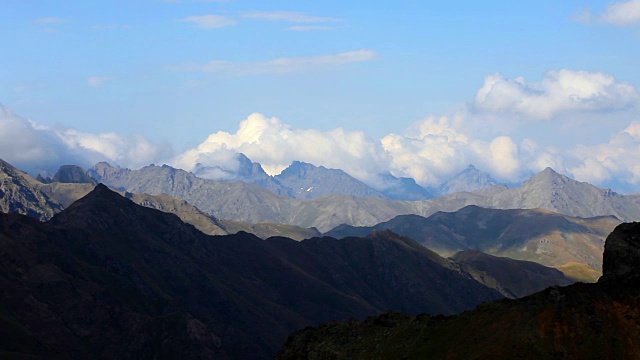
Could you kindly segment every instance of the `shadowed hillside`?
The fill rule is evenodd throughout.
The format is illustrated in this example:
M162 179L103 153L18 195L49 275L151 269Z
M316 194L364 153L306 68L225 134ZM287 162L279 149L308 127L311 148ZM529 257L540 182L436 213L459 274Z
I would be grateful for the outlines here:
M284 238L261 239L246 233L222 236L208 236L181 221L177 216L138 205L99 184L94 190L45 223L19 214L0 214L0 247L3 251L0 269L0 353L14 356L31 355L46 358L150 359L163 358L267 358L273 355L293 330L335 319L361 318L391 309L413 313L425 311L450 314L469 309L484 301L499 298L499 293L477 282L452 262L433 253L411 240L384 231L365 238L344 239L317 238L299 242Z
M353 320L347 323L332 322L315 328L307 328L293 334L276 359L386 359L390 358L419 359L639 359L640 353L640 223L619 225L607 239L604 255L603 276L596 284L576 284L563 288L553 287L519 300L505 300L484 304L474 310L452 317L388 313L362 321Z

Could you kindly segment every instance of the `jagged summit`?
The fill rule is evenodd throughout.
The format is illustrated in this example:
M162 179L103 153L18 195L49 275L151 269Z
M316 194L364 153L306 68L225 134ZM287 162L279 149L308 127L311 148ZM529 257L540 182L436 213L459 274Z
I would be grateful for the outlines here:
M94 179L85 171L79 166L75 165L62 165L56 173L51 180L52 182L69 183L80 183L97 184L97 181Z

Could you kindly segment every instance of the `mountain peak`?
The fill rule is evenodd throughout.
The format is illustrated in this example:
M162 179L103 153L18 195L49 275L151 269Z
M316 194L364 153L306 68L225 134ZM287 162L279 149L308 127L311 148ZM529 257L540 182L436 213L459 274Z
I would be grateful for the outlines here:
M127 203L133 204L133 202L125 198L101 183L99 183L86 195L69 206L64 212L74 211L80 208L98 206L95 208L105 211L109 208L116 206L114 205L129 204Z

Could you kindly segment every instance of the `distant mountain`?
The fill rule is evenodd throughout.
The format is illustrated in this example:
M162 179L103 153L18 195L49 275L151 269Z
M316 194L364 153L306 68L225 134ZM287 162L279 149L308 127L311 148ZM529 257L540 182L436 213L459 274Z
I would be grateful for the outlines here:
M492 178L490 174L481 171L474 167L474 165L469 165L468 167L444 183L436 190L439 195L447 195L456 192L473 192L479 190L486 189L498 185L498 183Z
M638 196L624 196L607 189L601 189L587 183L574 180L556 172L552 168L547 168L528 180L519 188L510 189L491 196L488 207L507 209L512 208L540 208L575 217L591 217L603 215L613 215L623 221L640 220L640 207L638 207Z
M274 177L279 183L291 190L294 197L300 199L312 199L328 195L348 195L365 198L386 198L383 194L360 181L352 177L342 170L336 169L329 169L322 166L318 167L311 164L298 161L294 161L290 166Z
M414 179L403 177L398 178L387 172L386 172L379 175L379 179L383 185L379 190L386 198L394 200L402 200L413 201L429 199L435 197L434 194L416 183Z
M143 206L175 214L184 222L193 225L198 229L208 235L218 235L233 234L243 230L264 239L274 236L284 236L297 240L301 240L317 236L321 234L316 228L304 228L286 224L266 223L259 223L255 224L232 220L218 219L212 215L205 213L184 200L172 197L165 194L154 195L142 194L136 194L120 190L120 194ZM53 183L39 185L39 189L51 199L67 207L93 190L94 185L90 184L66 183L51 182Z
M247 183L256 184L265 188L278 195L292 196L291 189L286 188L273 177L268 175L259 163L253 162L244 154L238 152L236 161L237 160L238 167L233 169L227 169L220 166L203 166L199 163L193 172L196 176L201 178L222 181L241 181Z
M61 358L138 359L177 358L238 359L271 357L292 330L326 321L359 318L392 309L413 313L424 311L450 314L469 309L481 302L501 297L499 293L477 282L450 260L442 258L413 241L388 232L377 232L366 238L333 239L316 238L299 242L284 238L261 239L246 233L222 236L208 236L181 221L177 216L138 205L99 184L94 190L45 223L17 214L0 214L0 241L4 244L0 268L0 353L11 357L56 359Z
M342 225L324 234L339 238L350 236L363 236L375 230L389 230L411 238L442 255L448 256L463 250L479 250L493 255L531 261L548 266L559 266L572 262L587 264L597 271L601 271L604 239L621 221L611 216L588 218L579 218L563 215L540 209L519 209L509 210L487 209L476 206L469 206L454 212L438 212L427 218L416 215L403 215L371 227L357 227Z
M316 358L323 359L539 359L637 359L640 350L640 224L621 224L607 239L604 254L604 274L597 284L575 284L563 288L553 287L519 300L505 300L484 304L471 311L450 317L388 313L361 321L354 320L347 323L333 322L300 330L290 336L285 346L275 358L279 360Z
M45 220L49 219L57 212L62 210L62 206L41 191L38 186L39 182L27 174L17 169L0 158L0 211L7 213L21 213L38 219Z

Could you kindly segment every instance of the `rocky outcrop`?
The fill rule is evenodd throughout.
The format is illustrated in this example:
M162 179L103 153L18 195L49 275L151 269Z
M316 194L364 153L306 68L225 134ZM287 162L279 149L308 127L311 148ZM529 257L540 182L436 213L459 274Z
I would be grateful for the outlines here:
M604 275L600 278L599 282L611 282L627 280L631 278L640 276L640 223L625 223L618 226L612 234L607 238L603 261L603 269Z

